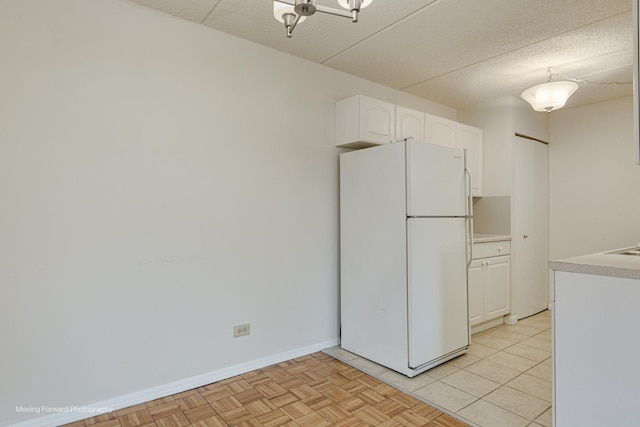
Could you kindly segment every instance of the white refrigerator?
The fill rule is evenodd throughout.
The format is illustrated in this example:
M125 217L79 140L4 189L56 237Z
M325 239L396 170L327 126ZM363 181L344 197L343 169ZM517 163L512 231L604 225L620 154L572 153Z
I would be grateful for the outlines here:
M413 139L340 154L340 260L341 346L346 350L411 377L464 353L469 345L467 270L471 257L472 229L472 206L470 175L465 168L465 150L435 145Z

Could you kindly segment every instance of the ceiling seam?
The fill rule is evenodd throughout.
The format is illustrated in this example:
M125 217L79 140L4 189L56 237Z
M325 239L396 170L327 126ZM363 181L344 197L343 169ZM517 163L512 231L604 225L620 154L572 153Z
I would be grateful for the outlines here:
M205 16L201 21L200 24L205 25L205 23L213 13L218 6L219 6L222 1L223 0L218 0L208 13Z
M623 15L630 11L630 9L614 15L609 16L600 20L591 22L564 32L556 34L527 45L524 45L514 49L494 55L464 66L429 78L397 89L402 91L425 83L431 80L446 76L453 73L472 67L476 66L484 62L492 60L508 54L510 54L546 41L565 34L568 34L577 30Z
M353 48L375 36L383 32L407 19L414 15L431 6L441 1L442 0L434 0L427 4L428 5L423 6L418 9L413 11L407 15L386 26L362 39L348 47L329 57L319 62L320 64L324 64L334 58Z

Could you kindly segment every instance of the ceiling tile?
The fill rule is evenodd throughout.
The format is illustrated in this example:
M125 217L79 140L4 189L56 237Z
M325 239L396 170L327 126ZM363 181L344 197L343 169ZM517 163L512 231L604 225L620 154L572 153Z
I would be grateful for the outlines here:
M576 79L592 79L588 76L599 76L595 80L604 82L619 81L632 81L632 59L631 12L626 12L615 16L539 42L434 78L406 89L409 93L451 106L455 108L460 108L490 99L510 95L519 95L524 89L547 80L547 68L552 66L552 72ZM622 96L631 96L631 84L616 88L611 87L611 96L606 99ZM602 87L596 91L602 95ZM625 76L620 80L622 72Z
M219 0L142 0L131 0L137 3L165 12L184 19L199 23L202 23L211 10L216 6Z
M554 72L585 79L590 76L607 81L620 78L631 80L631 0L404 0L400 1L378 0L361 12L360 22L354 25L349 19L317 13L298 26L291 39L286 38L283 25L273 17L273 4L271 0L132 0L139 3L291 54L455 108L509 95L518 96L523 89L546 80L547 67L553 67ZM631 95L630 85L589 87L580 89L569 102L592 102ZM338 8L336 0L316 0L319 5Z
M560 1L538 0L517 1L509 0L486 0L480 1L458 0L448 0L434 3L418 12L410 19L386 29L326 62L328 66L396 88L403 89L415 84L515 50L604 18L630 10L629 0L611 0L592 2L585 8L585 0L566 0Z
M288 39L285 35L284 25L276 20L273 15L273 2L268 0L222 0L205 22L209 27L287 52L297 56L321 63L384 28L393 24L436 0L373 1L372 5L361 11L359 22L355 24L349 19L321 13L317 13L298 25L294 30L292 38ZM317 4L336 8L340 8L336 0L318 0Z

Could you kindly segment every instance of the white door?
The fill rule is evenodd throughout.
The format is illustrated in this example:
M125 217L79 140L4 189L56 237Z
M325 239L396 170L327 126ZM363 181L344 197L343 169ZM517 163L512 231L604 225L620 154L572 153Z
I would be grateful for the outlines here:
M520 318L526 317L546 309L548 305L548 282L549 278L548 267L548 146L540 142L515 136L514 145L514 175L512 253L513 274L512 289L512 314Z
M466 265L466 221L462 218L409 218L407 222L408 268L408 292L409 368L416 368L468 345L469 331Z
M464 153L462 149L446 147L419 141L410 140L406 142L407 192L407 216L465 216L467 211L467 188L464 167Z

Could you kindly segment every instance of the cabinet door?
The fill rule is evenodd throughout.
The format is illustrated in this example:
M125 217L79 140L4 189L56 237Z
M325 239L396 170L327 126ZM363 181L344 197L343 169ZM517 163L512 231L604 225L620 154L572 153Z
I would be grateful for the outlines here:
M336 103L335 132L335 141L337 146L349 148L363 148L388 143L394 139L395 123L395 105L361 95L356 95L349 98L341 100Z
M425 137L427 142L452 147L457 147L457 129L458 123L452 120L447 119L435 116L429 114L425 114Z
M468 305L470 326L473 326L484 321L484 281L483 260L473 260L468 269Z
M396 122L395 126L395 139L413 138L422 141L426 138L424 136L425 128L424 121L425 113L400 106L396 106L395 113L395 118Z
M460 123L458 123L457 141L459 148L465 149L467 153L467 166L471 175L471 187L473 196L478 197L482 197L483 175L483 130Z
M485 261L486 275L484 300L485 318L487 320L499 317L510 313L510 257L508 256L490 258Z
M394 105L386 102L363 96L360 96L360 139L363 141L378 143L388 143L394 139Z

